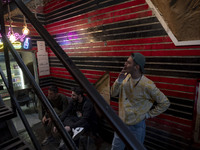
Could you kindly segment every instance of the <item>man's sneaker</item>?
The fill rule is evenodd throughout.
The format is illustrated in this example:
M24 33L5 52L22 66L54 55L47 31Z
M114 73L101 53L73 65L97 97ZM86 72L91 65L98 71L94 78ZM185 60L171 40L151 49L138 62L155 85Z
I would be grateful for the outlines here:
M44 146L48 144L53 141L54 141L54 137L52 136L48 136L50 137L46 137L42 142L41 145Z
M64 141L62 139L61 141L58 148L59 150L63 150L65 145Z
M72 129L73 134L72 138L73 140L77 140L82 133L84 132L84 128L82 127L78 127L74 129Z

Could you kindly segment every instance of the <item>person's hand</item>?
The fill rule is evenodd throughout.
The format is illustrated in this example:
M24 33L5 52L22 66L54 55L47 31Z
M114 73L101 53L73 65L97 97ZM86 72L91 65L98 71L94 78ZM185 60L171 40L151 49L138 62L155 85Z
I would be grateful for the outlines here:
M48 123L47 125L50 125L52 121L52 120L53 119L49 118L47 119Z
M52 132L57 133L57 129L54 125L53 130L54 131Z
M118 81L121 82L125 79L128 74L125 67L124 66L120 73L118 77Z
M71 131L71 130L70 126L65 126L65 128L67 132Z
M45 115L42 119L42 122L44 125L47 120Z

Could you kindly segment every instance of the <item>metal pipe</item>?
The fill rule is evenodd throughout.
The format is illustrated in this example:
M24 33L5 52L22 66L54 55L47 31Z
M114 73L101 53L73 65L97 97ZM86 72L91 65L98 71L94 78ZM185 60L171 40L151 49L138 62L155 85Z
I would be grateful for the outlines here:
M4 52L5 60L7 75L8 79L8 83L10 90L11 93L14 94L14 92L11 73L10 63L9 52L7 48L8 47L4 45ZM3 10L3 6L1 1L0 4L0 17L1 29L1 33L6 34L4 19ZM16 115L16 111L13 101L12 97L11 100L11 105L13 113Z

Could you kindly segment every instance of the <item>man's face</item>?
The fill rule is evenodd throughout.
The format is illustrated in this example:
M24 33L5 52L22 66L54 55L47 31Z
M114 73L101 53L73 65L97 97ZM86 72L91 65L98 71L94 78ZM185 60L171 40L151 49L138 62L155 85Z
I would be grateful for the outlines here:
M48 90L48 99L51 100L55 100L57 97L57 93L56 93L52 91Z
M124 65L124 70L126 70L126 72L131 74L138 70L138 68L139 66L134 62L132 57L130 56L127 60Z
M71 97L73 101L78 101L79 97L73 90L71 96Z

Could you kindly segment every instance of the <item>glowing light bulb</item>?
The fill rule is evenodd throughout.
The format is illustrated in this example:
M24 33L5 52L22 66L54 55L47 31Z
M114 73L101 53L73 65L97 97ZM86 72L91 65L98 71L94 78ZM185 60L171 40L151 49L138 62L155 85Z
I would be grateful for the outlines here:
M27 27L28 26L24 26L23 30L22 28L22 32L24 35L28 35L30 31Z
M10 43L14 43L16 41L16 37L12 34L11 33L9 40L12 42Z

